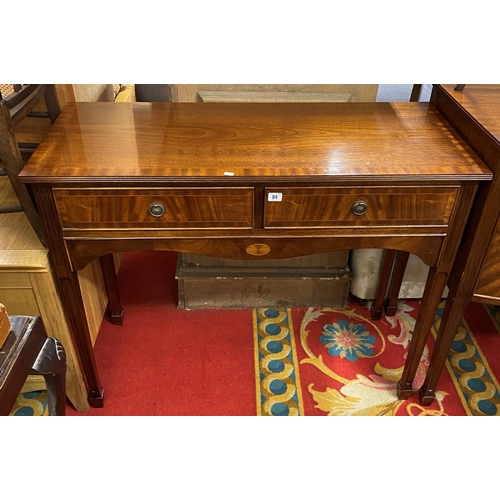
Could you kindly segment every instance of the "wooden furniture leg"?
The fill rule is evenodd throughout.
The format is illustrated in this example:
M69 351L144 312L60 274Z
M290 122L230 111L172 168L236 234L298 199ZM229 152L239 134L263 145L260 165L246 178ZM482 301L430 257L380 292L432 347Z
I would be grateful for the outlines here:
M422 89L423 84L414 84L412 88L412 91L410 97L410 102L417 102L419 101Z
M111 322L116 325L123 325L123 317L124 313L120 298L114 262L113 254L107 254L99 258L101 265L105 286L108 297L108 302L107 309L110 315Z
M449 291L439 329L424 383L420 390L420 403L425 406L432 404L435 398L435 390L454 339L464 315L467 306L473 294L482 265L488 242L488 239L482 239L470 233L464 245L465 250L461 252L455 263L448 285ZM485 207L487 212L497 213L500 202L497 197L489 196L487 205ZM478 225L473 219L471 226L477 228L477 233L481 234L487 226L486 216L482 218Z
M383 263L376 295L371 307L371 319L376 320L380 320L384 311L385 300L395 259L398 252L394 250L385 250Z
M394 316L397 311L397 304L399 293L410 253L401 251L397 253L393 274L391 284L389 288L389 292L385 307L385 312L386 316Z
M446 246L443 250L442 257L437 267L431 267L427 279L414 330L402 376L397 387L397 394L399 399L408 399L413 393L412 384L419 364L432 326L435 320L437 311L452 269L460 269L460 264L454 262L461 240L462 232L465 227L471 204L466 203L460 207L455 215L456 219L457 231L453 238L448 241ZM463 272L459 278L454 277L452 286L454 290L460 290L461 297L470 296L471 290L467 285L476 281L471 279L478 270L480 263L470 270L471 276L465 276L469 273ZM433 357L439 358L434 347ZM462 282L466 286L459 287L458 282ZM429 382L425 387L433 389ZM432 370L429 365L428 374ZM440 371L436 369L438 378ZM448 350L443 354L438 355L445 356ZM433 362L438 365L437 361Z
M91 337L77 272L73 268L68 256L62 234L62 229L58 221L58 214L50 187L42 186L36 186L35 193L37 200L44 208L44 227L51 252L49 253L64 309L82 370L85 378L89 402L92 407L104 407L104 391L100 383Z
M422 301L419 310L407 357L402 376L397 387L398 399L408 399L413 393L412 383L419 365L431 328L435 320L435 313L438 309L441 298L447 282L448 273L442 271L438 268L431 268L429 274L426 284Z
M86 381L87 389L89 396L89 404L93 407L103 407L104 403L104 391L101 386L96 363L82 296L77 274L75 271L68 276L58 277L58 283L62 292L61 296L67 317L72 333L74 334L73 341L77 348Z
M444 367L447 357L463 316L469 300L465 297L460 300L456 300L449 295L447 299L445 308L430 362L424 383L420 390L420 401L422 405L427 406L433 403L435 399L435 390L439 379Z
M430 405L435 399L435 390L453 342L469 302L477 293L478 282L485 273L495 280L498 269L487 257L490 247L495 245L500 209L500 154L498 130L498 97L495 90L481 105L481 92L477 95L472 94L472 106L463 108L456 99L438 85L435 101L445 117L460 133L495 173L493 180L490 185L481 188L476 200L464 241L461 247L448 284L449 291L425 381L420 390L420 401L422 405ZM465 84L457 84L453 90L461 93L464 89ZM496 99L497 107L488 108Z
M46 383L49 412L51 416L65 416L65 387L66 359L64 350L61 343L56 338L48 338L45 342L39 354L32 367L30 374L38 374L43 375Z

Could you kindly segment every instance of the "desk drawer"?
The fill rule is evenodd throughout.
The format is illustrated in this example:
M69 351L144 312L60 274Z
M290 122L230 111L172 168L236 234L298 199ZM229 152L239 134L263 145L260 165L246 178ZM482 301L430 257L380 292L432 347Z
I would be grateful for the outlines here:
M451 215L459 187L455 186L424 186L419 188L411 187L343 187L267 188L265 196L264 223L266 228L272 228L361 226L447 226Z
M253 228L253 188L236 188L128 188L70 189L58 188L54 189L54 196L61 223L64 228L148 228L181 229L193 228L200 229L223 228Z

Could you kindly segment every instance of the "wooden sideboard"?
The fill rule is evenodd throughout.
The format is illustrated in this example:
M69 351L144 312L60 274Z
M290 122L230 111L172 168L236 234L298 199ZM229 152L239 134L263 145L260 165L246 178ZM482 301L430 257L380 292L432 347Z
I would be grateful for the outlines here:
M479 184L490 181L493 174L430 103L349 103L312 104L206 103L69 103L20 175L22 181L31 184L42 216L54 269L87 384L90 405L102 407L104 400L76 273L102 254L142 249L169 250L227 258L259 260L292 257L350 248L385 248L415 253L431 268L398 392L400 399L412 395L412 383Z

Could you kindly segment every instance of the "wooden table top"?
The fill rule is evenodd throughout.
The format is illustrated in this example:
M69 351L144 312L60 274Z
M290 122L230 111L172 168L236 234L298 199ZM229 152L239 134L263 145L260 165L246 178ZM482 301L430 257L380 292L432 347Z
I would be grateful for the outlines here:
M150 181L222 179L229 182L246 178L294 178L298 176L321 180L343 177L352 180L399 180L420 178L442 180L474 179L487 181L492 174L430 103L278 103L69 103L65 108L21 173L21 179L27 182L62 182L86 180L94 182L133 182L140 178Z
M496 84L487 85L485 84L475 85L467 84L463 91L453 91L455 85L440 85L459 104L479 123L483 126L486 131L500 144L500 85Z

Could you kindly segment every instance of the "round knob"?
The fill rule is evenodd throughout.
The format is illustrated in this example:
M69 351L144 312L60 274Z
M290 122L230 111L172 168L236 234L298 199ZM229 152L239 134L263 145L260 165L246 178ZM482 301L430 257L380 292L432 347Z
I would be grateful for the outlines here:
M367 203L364 201L360 200L360 201L355 202L352 207L352 210L355 215L361 215L365 213L368 207L367 208Z
M155 202L150 205L149 209L149 213L155 217L160 217L165 213L165 209L163 205L161 203Z

